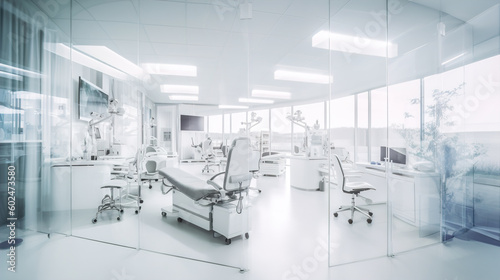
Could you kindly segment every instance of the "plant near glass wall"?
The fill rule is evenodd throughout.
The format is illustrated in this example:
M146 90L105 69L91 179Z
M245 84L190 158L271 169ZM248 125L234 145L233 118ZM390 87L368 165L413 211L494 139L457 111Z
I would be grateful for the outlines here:
M463 93L465 82L452 89L448 90L443 90L435 89L432 94L432 99L425 102L425 107L422 108L425 113L423 125L420 129L406 129L403 127L395 128L403 137L410 153L417 159L433 162L436 170L440 175L440 180L443 187L441 195L443 214L446 221L450 221L454 217L459 217L463 219L462 208L467 203L457 195L466 191L464 177L472 172L474 165L482 155L487 153L482 144L474 143L468 143L462 140L459 134L451 132L453 127L457 125L454 119L454 112L453 100ZM412 105L418 106L422 106L420 97L410 101ZM405 118L413 118L411 114L405 112Z

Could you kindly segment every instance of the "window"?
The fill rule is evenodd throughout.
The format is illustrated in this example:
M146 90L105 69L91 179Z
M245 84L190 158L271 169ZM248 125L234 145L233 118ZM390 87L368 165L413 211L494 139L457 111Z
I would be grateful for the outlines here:
M284 152L289 153L291 148L292 135L291 132L291 122L286 117L291 114L291 107L282 107L280 108L275 108L271 109L271 146L271 151L276 152Z
M335 148L343 149L348 152L350 156L350 160L353 160L354 150L354 126L355 122L354 113L355 112L354 108L355 104L354 100L354 96L348 96L336 99L330 101L330 114L331 128L330 138L332 143Z

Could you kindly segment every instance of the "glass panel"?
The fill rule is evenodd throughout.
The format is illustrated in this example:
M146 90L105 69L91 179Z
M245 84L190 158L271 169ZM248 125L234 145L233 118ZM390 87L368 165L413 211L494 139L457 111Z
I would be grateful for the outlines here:
M335 151L332 152L342 157L345 162L352 162L354 159L354 139L355 133L354 129L355 119L355 96L353 95L331 100L330 103L330 119L331 123L330 130L330 134L332 138L332 144Z
M248 132L252 142L252 146L255 151L260 151L260 155L265 152L269 152L270 146L269 139L269 110L258 110L254 111L249 111L247 117L248 120L247 125L248 128L247 131Z
M331 123L330 138L332 143L331 156L329 237L330 241L330 265L336 265L363 260L385 255L387 251L387 191L384 168L380 165L370 165L371 142L382 142L386 137L382 132L388 126L384 120L387 114L383 110L386 100L385 94L374 90L386 86L386 53L393 51L387 42L386 23L387 8L385 0L369 1L365 0L345 1L331 0L330 5L330 32L324 39L331 50L330 55L330 67L333 77L331 92L330 113ZM358 195L349 191L349 187L343 188L345 181L348 186L360 184L374 188L362 192ZM356 211L351 215L352 202L362 209L364 213ZM374 114L380 114L381 120L374 116ZM370 130L372 125L375 130Z
M287 116L291 115L291 107L283 107L279 108L275 108L271 109L271 128L272 132L271 139L271 152L291 153L291 145L292 137L291 124L287 117Z
M208 133L212 140L214 146L220 146L223 140L223 115L214 115L208 117Z
M369 162L368 147L368 126L369 118L368 120L369 112L369 107L368 92L356 94L357 113L356 134L356 143L355 162Z
M387 108L388 104L387 93L387 88L385 87L370 91L370 158L370 162L380 162L384 161L380 159L380 152L381 146L387 146Z
M244 131L246 128L245 124L247 121L247 115L244 111L240 113L235 113L231 114L231 134L234 136L241 134L243 134L246 132Z
M293 127L293 144L294 154L298 154L310 156L312 152L322 155L322 151L318 152L312 151L312 134L315 130L320 134L325 133L325 102L320 102L305 105L293 106L293 115L302 119L301 124L295 124ZM321 150L324 147L320 147Z
M15 252L7 251L2 259L7 264L1 274L6 276L11 268L17 272L30 269L20 257L29 255L32 248L38 248L47 241L45 235L62 234L67 235L71 234L70 205L71 173L69 165L63 172L57 172L59 164L65 164L71 158L70 149L72 103L70 71L70 63L67 57L55 55L54 46L69 43L69 38L51 19L47 14L47 6L36 1L0 1L0 12L2 39L0 43L0 228L0 244L3 249L15 246ZM57 4L62 24L69 24L69 3ZM11 252L16 255L15 260L10 257Z
M72 44L71 54L72 62L71 77L73 88L71 95L73 100L72 127L71 173L72 191L72 234L81 237L136 248L138 244L138 215L140 206L141 194L137 170L142 170L137 160L141 150L142 136L139 132L142 125L142 95L137 87L142 84L136 50L119 48L127 45L136 46L139 39L138 28L138 18L127 13L120 13L114 18L108 16L125 7L133 7L136 1L107 2L84 1L80 2L73 1L71 12L72 20L71 24ZM116 41L116 32L111 29L126 25L129 31L120 38L124 41Z

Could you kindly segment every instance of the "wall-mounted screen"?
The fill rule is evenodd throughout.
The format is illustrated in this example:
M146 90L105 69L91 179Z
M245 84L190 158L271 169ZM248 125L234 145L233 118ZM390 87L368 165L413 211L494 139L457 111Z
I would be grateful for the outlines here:
M204 131L204 117L202 116L180 115L180 127L182 131Z
M108 95L101 90L100 88L89 82L80 77L79 80L78 103L79 101L79 119L87 121L91 120L91 111L99 114L103 114L107 113L108 109Z
M388 148L384 146L380 146L380 160L381 162L385 162L387 158L390 162L398 164L402 164L405 165L406 163L406 149L404 148L389 148L389 152L388 153Z

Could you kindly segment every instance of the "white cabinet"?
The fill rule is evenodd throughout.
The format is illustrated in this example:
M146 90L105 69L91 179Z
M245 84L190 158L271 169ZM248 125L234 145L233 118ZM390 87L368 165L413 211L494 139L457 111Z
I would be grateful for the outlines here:
M367 182L373 185L377 190L373 192L365 192L363 195L373 200L373 203L387 202L387 197L392 201L392 215L397 218L410 224L418 227L424 231L435 232L438 228L440 221L440 191L439 174L431 172L422 172L410 169L397 168L391 169L386 173L385 166L373 165L361 163L357 163L358 168L364 173L360 180ZM389 189L386 188L388 182ZM384 177L387 176L387 181Z
M290 183L292 187L303 190L320 190L320 182L323 178L320 173L320 169L323 165L328 164L328 159L324 158L313 158L301 156L292 156L290 159Z

